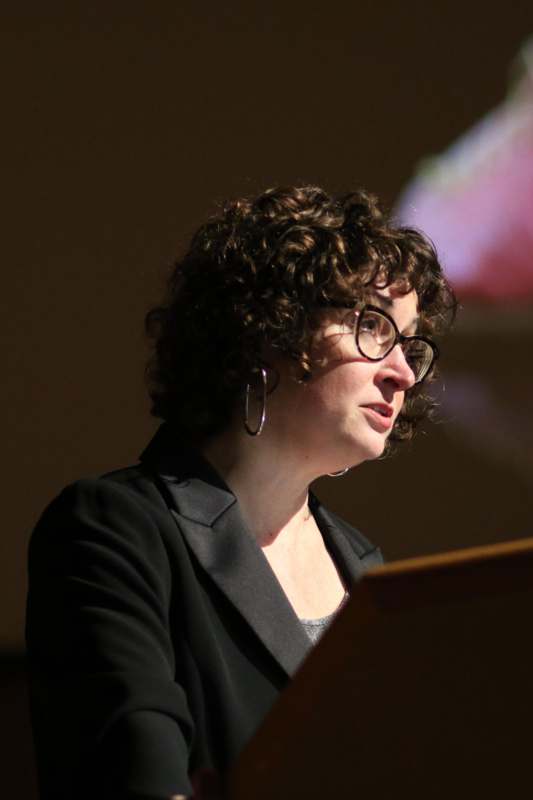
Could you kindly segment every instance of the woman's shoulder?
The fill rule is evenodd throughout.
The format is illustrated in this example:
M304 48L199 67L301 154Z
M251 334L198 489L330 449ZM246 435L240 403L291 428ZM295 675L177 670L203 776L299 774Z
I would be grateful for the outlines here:
M150 506L156 509L165 509L166 507L154 477L140 464L136 464L94 476L81 477L65 485L51 501L44 512L57 511L87 512L100 509L109 513L116 509L136 506L140 509Z
M103 547L119 546L144 550L164 550L165 529L171 534L175 533L175 528L156 480L141 463L95 476L77 479L67 485L51 500L42 513L32 533L30 544L30 556L44 544L47 548L80 542L94 541Z

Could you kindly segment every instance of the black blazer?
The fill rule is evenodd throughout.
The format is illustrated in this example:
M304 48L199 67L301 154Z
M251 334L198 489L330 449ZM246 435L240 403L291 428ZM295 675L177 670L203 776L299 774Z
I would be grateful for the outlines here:
M42 799L166 797L192 791L188 775L203 767L224 771L241 750L310 649L309 640L263 554L246 529L234 494L196 450L183 446L167 424L162 426L142 456L140 464L94 479L81 480L66 488L45 510L30 543L27 640L31 685L31 705ZM332 555L348 585L359 579L367 568L381 562L380 553L362 535L327 510L311 494L310 506Z

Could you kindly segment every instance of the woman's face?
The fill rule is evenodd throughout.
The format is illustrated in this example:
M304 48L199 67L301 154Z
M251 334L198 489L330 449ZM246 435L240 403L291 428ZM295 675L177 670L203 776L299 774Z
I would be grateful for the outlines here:
M405 391L414 386L414 376L398 344L382 361L367 361L357 349L354 334L354 314L344 309L332 309L319 332L316 341L316 356L321 359L321 366L313 371L313 376L307 384L292 384L292 391L286 381L278 399L284 404L278 406L284 435L289 437L302 456L314 463L321 462L321 471L331 472L381 456L404 401ZM417 293L402 294L395 285L376 290L372 303L381 307L393 318L400 332L407 336L416 332L417 308Z

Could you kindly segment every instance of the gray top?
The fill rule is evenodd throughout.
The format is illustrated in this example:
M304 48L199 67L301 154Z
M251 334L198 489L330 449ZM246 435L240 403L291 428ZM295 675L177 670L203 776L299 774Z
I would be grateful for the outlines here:
M330 614L320 618L314 619L299 619L303 627L310 640L315 644L345 604L349 596L348 592L346 592L338 607Z

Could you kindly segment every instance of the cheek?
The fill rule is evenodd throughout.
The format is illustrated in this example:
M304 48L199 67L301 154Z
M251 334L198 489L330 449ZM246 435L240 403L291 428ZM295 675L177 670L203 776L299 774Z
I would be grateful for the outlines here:
M365 370L361 370L361 365L350 363L344 363L330 370L319 378L310 387L313 405L326 409L336 409L354 406L361 398L365 386L369 386L371 382L371 377L367 375Z

